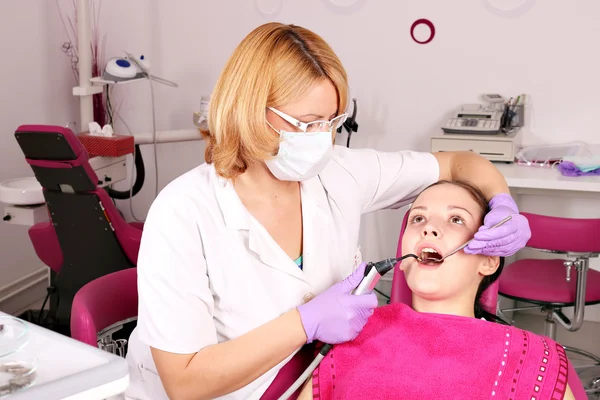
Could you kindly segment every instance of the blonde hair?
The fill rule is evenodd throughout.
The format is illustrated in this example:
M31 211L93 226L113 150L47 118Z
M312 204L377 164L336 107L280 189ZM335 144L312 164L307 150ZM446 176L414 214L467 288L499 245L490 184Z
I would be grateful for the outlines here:
M292 102L300 97L316 84L328 79L336 88L338 100L337 114L343 113L347 105L347 76L341 62L331 48L321 37L307 29L297 26L278 23L267 23L257 28L245 37L235 50L222 71L211 97L207 131L200 131L206 141L205 161L213 164L218 174L225 178L233 178L244 172L250 163L267 159L277 153L280 139L266 124L266 107L279 107Z

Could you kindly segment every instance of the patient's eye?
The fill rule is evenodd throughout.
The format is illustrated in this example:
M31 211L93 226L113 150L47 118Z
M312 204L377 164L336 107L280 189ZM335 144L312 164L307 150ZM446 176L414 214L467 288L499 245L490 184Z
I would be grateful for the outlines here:
M453 215L450 219L451 222L453 223L460 224L464 224L464 219L461 217L457 215Z
M417 223L422 222L426 219L421 215L414 215L411 220L411 223Z

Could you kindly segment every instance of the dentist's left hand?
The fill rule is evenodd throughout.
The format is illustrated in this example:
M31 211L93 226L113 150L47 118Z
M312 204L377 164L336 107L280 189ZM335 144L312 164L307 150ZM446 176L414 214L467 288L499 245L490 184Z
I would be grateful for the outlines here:
M531 236L531 232L528 220L520 214L517 206L510 194L502 193L495 196L489 202L490 210L484 219L484 225L475 233L474 238L463 251L468 254L479 254L504 257L510 256L525 247ZM489 228L501 221L509 215L512 217L509 221L498 227L491 229Z

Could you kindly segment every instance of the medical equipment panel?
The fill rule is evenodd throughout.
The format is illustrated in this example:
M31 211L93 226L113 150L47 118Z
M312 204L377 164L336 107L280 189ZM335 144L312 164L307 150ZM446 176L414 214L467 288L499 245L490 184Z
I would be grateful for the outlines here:
M430 152L459 151L471 151L477 153L491 161L512 163L515 159L515 157L521 146L521 138L517 131L510 134L481 135L469 134L462 134L442 135L431 137Z
M488 108L480 104L465 104L458 109L446 122L441 128L445 133L460 134L466 134L470 133L477 134L495 134L500 132L503 110L499 110Z

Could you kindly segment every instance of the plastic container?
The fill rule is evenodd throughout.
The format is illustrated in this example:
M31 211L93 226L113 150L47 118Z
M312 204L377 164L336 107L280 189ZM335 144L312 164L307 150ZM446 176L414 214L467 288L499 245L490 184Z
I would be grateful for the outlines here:
M35 357L28 354L24 351L17 351L0 358L0 400L6 396L10 399L10 394L26 389L34 384L37 376L37 371L39 360Z
M588 144L580 141L558 144L536 145L525 146L515 155L515 162L519 165L542 167L546 167L550 168L554 166L566 156L572 156L591 155Z
M17 318L10 316L0 316L0 362L5 357L22 349L26 346L29 338L29 329L27 324L23 321Z

